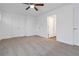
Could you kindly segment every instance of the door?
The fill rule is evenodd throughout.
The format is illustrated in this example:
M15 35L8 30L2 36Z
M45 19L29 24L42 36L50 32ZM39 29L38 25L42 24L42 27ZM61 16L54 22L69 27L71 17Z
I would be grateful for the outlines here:
M73 30L74 33L73 34L74 39L73 40L74 45L79 45L79 8L74 8L74 18L73 25L74 23L73 27L74 25Z
M53 16L48 16L47 19L48 33L48 38L56 36L56 15L51 15Z

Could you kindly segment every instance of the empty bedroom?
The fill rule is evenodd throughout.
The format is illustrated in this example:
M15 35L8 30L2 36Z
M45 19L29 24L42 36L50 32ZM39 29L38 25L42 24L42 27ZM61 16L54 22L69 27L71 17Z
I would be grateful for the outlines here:
M79 56L79 20L78 22L79 18L79 3L0 3L0 56Z

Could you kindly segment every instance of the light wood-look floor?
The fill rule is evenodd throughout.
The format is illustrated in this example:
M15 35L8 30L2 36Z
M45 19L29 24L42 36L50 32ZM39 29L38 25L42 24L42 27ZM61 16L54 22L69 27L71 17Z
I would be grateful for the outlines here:
M3 40L0 41L0 56L79 56L79 47L75 46L68 45L63 43L57 42L55 40L51 39L47 39L42 37L36 36L29 36L27 37L23 37L11 38Z

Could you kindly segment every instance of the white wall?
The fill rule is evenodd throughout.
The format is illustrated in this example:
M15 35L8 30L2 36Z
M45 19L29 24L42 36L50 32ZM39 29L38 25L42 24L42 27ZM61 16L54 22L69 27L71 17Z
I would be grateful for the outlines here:
M47 38L48 36L47 23L47 16L45 14L43 15L38 16L37 21L38 19L37 24L37 35L42 36Z
M33 16L21 15L17 14L13 13L15 14L6 12L5 11L1 11L1 15L0 26L0 39L3 39L13 37L14 37L18 36L16 37L21 36L26 36L34 34L34 26L35 22L34 24L35 20Z
M57 18L57 40L65 43L72 44L73 46L73 9L72 5L70 6L66 6L62 8L58 11Z
M38 21L37 30L37 34L44 37L48 37L47 24L47 16L54 15L56 15L57 19L56 22L57 20L57 25L56 23L57 27L56 25L57 31L57 41L64 42L64 43L73 44L73 9L72 5L67 5L63 7L62 7L50 12L46 13L42 15L38 16Z
M26 32L26 36L36 35L36 20L35 16L27 16L27 18L24 22L25 32Z

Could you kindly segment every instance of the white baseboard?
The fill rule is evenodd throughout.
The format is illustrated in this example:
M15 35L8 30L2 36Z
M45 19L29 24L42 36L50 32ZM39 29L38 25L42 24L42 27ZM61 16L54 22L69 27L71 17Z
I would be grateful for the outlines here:
M23 36L21 37L26 36L36 36L34 35L16 35L14 36L0 36L0 40L11 38L16 37L20 37ZM39 36L38 34L37 36ZM41 35L41 37L42 37L42 36Z
M24 36L22 35L18 35L20 36L16 35L14 36L4 36L0 37L0 40L11 38L15 37Z
M77 43L74 43L74 45L79 46L79 43L75 42Z
M74 44L72 43L66 42L64 41L56 40L56 41L67 44L72 45Z

